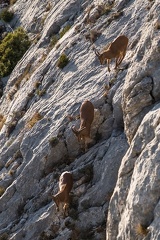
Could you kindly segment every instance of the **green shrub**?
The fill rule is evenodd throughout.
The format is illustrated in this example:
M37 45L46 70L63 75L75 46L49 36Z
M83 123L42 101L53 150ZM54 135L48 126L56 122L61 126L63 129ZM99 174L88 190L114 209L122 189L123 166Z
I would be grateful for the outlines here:
M14 32L10 33L8 33L6 37L1 41L0 46L0 77L4 77L10 74L16 65L17 63L22 57L29 47L30 46L30 42L26 32L22 29L24 28L17 28Z
M67 54L62 54L59 59L57 63L57 66L62 69L68 64L69 60L67 56L65 55Z
M49 142L51 146L52 147L56 146L59 142L58 138L57 137L53 137L49 139Z
M7 7L6 9L2 10L0 14L0 18L6 22L10 22L13 18L14 14L13 12L8 11Z
M66 25L63 29L59 34L60 34L60 38L62 38L64 35L71 27L70 25Z
M53 48L58 41L60 39L55 35L51 38L50 45L52 48Z

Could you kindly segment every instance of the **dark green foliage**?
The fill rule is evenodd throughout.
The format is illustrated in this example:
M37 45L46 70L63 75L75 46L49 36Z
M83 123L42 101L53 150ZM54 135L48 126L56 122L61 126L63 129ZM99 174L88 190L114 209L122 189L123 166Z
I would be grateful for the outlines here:
M50 46L53 48L55 46L59 39L55 34L51 39Z
M0 14L0 19L4 20L5 22L9 22L13 19L14 13L9 11L8 10L7 8L3 10L2 11Z
M59 142L58 138L56 137L51 137L53 138L49 139L49 142L51 146L52 147L56 146Z
M23 29L24 28L18 28L12 33L8 33L8 35L1 41L0 46L0 77L4 77L10 74L16 65L17 63L22 57L29 47L30 46L30 42L28 37L26 33Z
M62 54L59 59L57 63L57 66L62 69L68 64L69 60L67 56L65 55L67 54Z

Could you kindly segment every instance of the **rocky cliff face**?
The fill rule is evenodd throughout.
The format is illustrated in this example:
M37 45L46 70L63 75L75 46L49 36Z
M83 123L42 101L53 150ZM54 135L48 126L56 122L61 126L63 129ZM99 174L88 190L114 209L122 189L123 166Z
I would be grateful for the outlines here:
M159 206L160 160L159 132L160 124L160 80L160 20L159 15L160 9L159 0L152 1L128 0L103 2L78 0L54 1L23 1L19 0L12 6L15 16L11 24L13 29L21 24L28 32L32 41L32 45L15 68L10 76L4 89L0 104L0 193L0 239L20 240L79 239L112 240L117 239L128 240L143 239L156 240L160 239L160 210ZM111 67L111 73L107 72L107 66L101 66L94 52L93 45L99 50L106 46L118 36L123 34L129 38L129 45L125 58L122 63L122 70L115 72L113 63ZM91 133L93 141L86 153L82 152L78 142L71 129L72 125L79 126L80 120L73 117L78 115L80 106L85 99L89 99L95 105L95 115ZM57 211L50 195L57 192L59 175L64 171L72 171L74 182L72 193L72 201L68 217L64 219ZM68 64L62 69L57 66L57 62L62 53L65 53L69 60ZM70 26L69 30L59 38L66 26Z

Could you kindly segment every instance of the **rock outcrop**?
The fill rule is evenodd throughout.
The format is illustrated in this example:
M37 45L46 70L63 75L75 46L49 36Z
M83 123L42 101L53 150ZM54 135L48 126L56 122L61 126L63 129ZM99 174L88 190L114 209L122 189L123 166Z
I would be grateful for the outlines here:
M80 1L76 0L58 1L24 1L18 0L10 7L14 14L14 18L10 24L13 29L21 25L26 29L30 37L32 44L26 53L16 66L7 80L2 78L3 86L2 96L0 100L0 239L21 240L47 240L51 239L60 240L92 239L97 240L103 239L112 240L117 239L126 240L139 239L158 240L160 236L159 230L160 226L159 190L160 176L160 149L159 145L160 109L160 67L160 31L158 26L160 9L159 0L149 1L123 1ZM107 72L107 65L101 66L93 48L93 44L99 50L103 49L118 36L123 34L129 38L129 44L127 52L119 71L115 72L113 63L111 67L111 73ZM95 115L91 130L91 136L93 140L86 153L82 152L79 144L71 129L72 125L79 126L79 109L84 99L89 99L95 106ZM72 172L74 182L71 197L71 205L68 217L64 218L57 211L51 195L57 192L59 175L66 170ZM57 65L57 61L63 53L68 58L68 64L61 69Z

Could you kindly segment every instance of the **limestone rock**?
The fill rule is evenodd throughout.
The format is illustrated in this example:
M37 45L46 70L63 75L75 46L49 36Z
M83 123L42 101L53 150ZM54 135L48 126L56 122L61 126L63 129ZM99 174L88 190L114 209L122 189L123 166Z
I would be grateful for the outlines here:
M70 0L42 1L22 1L18 0L10 8L14 13L14 18L10 24L12 28L22 26L27 30L32 43L30 47L9 76L1 80L3 84L0 101L0 219L0 238L7 238L13 240L71 239L114 240L135 240L137 236L150 240L159 240L160 213L159 200L159 164L160 149L159 145L160 85L159 77L160 47L158 20L160 9L159 0L151 1L106 1L111 8L106 12L96 6L107 3L106 2ZM111 69L109 73L106 65L101 65L95 53L92 39L86 39L86 33L93 33L93 29L99 33L93 40L96 49L103 49L120 35L125 35L130 39L126 55L117 71L114 70L115 64L115 59L110 63ZM79 127L80 121L78 117L80 104L87 99L94 103L95 111L95 116L91 131L92 142L89 146L87 153L81 152L79 144L71 129L72 125ZM51 196L58 191L58 183L59 177L63 171L70 171L73 175L74 182L69 210L69 216L64 219L57 211ZM57 65L57 61L65 53L69 61L67 65L61 70ZM70 29L60 38L60 32L70 23ZM91 21L89 25L85 20L89 17ZM57 38L55 45L53 38Z

